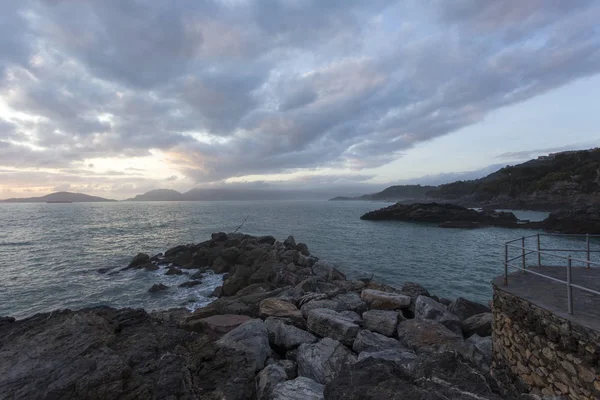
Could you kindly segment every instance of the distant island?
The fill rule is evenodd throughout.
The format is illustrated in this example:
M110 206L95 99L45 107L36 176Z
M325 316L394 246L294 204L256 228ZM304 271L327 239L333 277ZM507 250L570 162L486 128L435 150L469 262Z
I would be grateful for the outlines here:
M420 199L427 198L427 193L437 189L437 186L406 185L395 185L387 188L380 192L372 194L368 194L356 197L348 197L340 196L330 199L330 201L395 201L407 199Z
M133 202L148 201L241 201L248 200L252 201L273 200L319 200L324 198L324 194L317 192L294 190L252 189L236 188L195 188L183 193L168 189L162 189L152 190L146 193L124 200Z
M116 202L116 200L103 198L102 197L92 196L80 193L64 192L57 192L38 197L20 198L13 198L2 200L0 202L9 203L71 203L94 202Z

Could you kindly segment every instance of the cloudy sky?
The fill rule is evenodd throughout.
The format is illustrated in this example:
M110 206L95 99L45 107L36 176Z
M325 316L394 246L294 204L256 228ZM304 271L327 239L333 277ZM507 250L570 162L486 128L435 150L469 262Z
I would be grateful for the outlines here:
M0 197L35 196L58 190L78 191L119 199L155 188L187 190L193 187L256 182L261 184L306 187L448 180L470 171L486 171L491 166L518 162L546 152L600 146L600 2L593 0L363 0L0 0Z

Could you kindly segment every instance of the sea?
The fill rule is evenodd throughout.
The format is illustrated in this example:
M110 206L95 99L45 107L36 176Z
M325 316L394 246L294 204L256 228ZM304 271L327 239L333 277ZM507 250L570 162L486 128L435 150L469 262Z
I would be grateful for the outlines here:
M282 241L292 234L298 242L306 243L313 255L333 263L350 278L373 278L379 282L398 287L408 280L422 284L433 294L451 299L460 296L479 302L488 302L492 297L491 279L503 273L504 243L537 231L503 228L447 229L428 224L391 221L364 221L359 218L363 213L390 205L382 202L280 201L215 202L137 202L46 204L0 204L0 315L22 318L57 309L77 309L101 305L159 310L175 307L198 308L212 302L211 292L222 283L222 276L208 272L203 275L203 284L192 288L177 288L188 276L166 276L163 269L151 272L133 270L121 271L138 252L157 254L179 244L196 243L210 239L211 232L232 232L244 222L239 232L255 235L272 235ZM542 247L584 249L585 238L544 237ZM520 219L541 220L548 214L538 212L514 211ZM155 283L163 283L172 289L159 293L148 293L149 288Z

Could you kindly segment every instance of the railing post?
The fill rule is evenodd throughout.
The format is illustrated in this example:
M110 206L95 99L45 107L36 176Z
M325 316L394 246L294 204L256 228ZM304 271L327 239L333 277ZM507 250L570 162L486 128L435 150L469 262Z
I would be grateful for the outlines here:
M537 237L537 249L538 267L540 267L542 266L541 261L541 248L540 235L538 232Z
M508 244L505 244L505 253L504 272L504 285L507 286L508 284Z
M525 273L526 265L526 260L525 241L525 237L523 236L521 240L522 246L522 265L523 273Z
M572 260L570 255L568 256L567 277L567 290L568 312L571 316L573 313L573 299L572 295L571 278L571 274Z
M590 253L590 239L589 234L586 234L586 250L587 258L586 256L587 264L587 268L590 269L591 267L591 265L590 260L591 262Z

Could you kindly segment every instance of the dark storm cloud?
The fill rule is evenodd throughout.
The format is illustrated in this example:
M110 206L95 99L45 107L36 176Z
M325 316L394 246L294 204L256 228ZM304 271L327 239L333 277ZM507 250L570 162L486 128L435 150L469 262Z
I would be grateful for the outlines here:
M490 111L524 100L600 71L600 4L593 1L556 2L510 0L505 2L470 0L413 2L386 1L309 0L294 2L279 0L217 1L136 1L132 0L42 1L4 2L0 14L0 97L14 110L36 118L12 117L9 127L0 125L0 165L63 167L86 158L147 155L151 149L163 149L181 171L198 182L210 182L231 177L333 167L358 170L382 165L395 159L412 146L481 121ZM31 146L6 141L20 131L27 132Z

